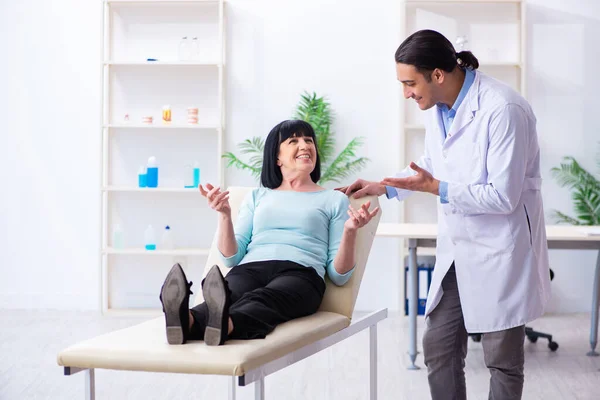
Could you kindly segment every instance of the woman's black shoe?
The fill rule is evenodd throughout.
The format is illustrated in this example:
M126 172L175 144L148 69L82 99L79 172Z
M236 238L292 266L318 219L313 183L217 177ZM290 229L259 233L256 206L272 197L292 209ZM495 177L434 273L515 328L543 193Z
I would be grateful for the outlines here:
M207 274L202 286L203 294L208 310L208 320L204 336L204 340L207 345L212 346L222 345L228 337L229 319L230 294L227 283L224 279L218 266L214 265Z
M167 276L161 288L160 300L163 306L163 311L165 315L166 327L166 332L168 343L173 345L186 343L189 333L189 297L192 293L190 289L193 282L188 282L184 272L180 264L176 263Z

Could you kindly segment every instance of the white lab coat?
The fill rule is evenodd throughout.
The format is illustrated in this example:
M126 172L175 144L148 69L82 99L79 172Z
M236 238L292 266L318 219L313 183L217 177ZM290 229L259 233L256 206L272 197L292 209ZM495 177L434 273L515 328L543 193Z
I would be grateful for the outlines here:
M443 295L442 280L454 260L463 315L467 331L482 333L503 330L528 323L542 315L550 296L549 266L543 206L541 197L540 154L536 130L536 119L528 103L517 93L506 85L478 71L473 83L457 112L447 137L444 138L443 123L436 106L430 109L426 129L424 156L416 164L430 172L437 179L448 182L448 204L438 204L438 235L435 267L428 296L425 314L429 315L439 303ZM398 189L398 199L404 199L410 192ZM414 171L406 169L396 176L408 176Z

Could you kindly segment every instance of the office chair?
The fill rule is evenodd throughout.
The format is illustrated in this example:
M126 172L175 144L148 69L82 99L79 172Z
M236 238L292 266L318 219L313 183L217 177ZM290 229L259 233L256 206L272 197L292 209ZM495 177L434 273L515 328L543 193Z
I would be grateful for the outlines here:
M532 343L536 343L539 337L549 340L548 346L551 351L556 351L559 347L558 343L552 340L552 335L545 333L536 331L529 327L525 327L525 333L528 340ZM475 333L469 334L474 342L480 342L482 338L482 334ZM554 276L554 272L550 268L550 279L553 280Z

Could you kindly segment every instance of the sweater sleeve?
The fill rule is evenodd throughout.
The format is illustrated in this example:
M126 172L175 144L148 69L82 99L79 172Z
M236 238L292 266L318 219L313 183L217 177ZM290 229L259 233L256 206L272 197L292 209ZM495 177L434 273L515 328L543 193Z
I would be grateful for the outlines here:
M343 274L337 272L334 265L334 261L340 246L342 235L344 228L345 221L349 218L347 212L349 204L350 204L348 198L343 194L337 198L338 200L333 209L332 216L329 223L329 234L328 255L326 268L327 274L333 283L338 286L344 285L350 278L354 270L354 265L351 270Z
M255 191L250 192L242 202L234 228L235 236L237 244L237 253L229 257L224 257L222 253L219 251L220 256L223 261L225 266L229 268L238 265L246 254L248 245L252 239L253 224L255 204Z

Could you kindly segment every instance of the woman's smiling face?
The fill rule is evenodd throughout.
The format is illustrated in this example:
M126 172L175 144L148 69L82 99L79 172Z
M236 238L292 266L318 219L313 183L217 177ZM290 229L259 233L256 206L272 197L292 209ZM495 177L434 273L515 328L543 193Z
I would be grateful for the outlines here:
M315 143L313 138L309 136L297 136L293 135L280 144L277 164L281 169L283 175L290 174L295 172L310 175L315 167L316 159L317 157Z

